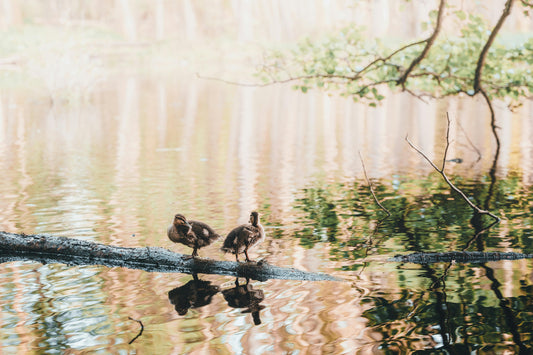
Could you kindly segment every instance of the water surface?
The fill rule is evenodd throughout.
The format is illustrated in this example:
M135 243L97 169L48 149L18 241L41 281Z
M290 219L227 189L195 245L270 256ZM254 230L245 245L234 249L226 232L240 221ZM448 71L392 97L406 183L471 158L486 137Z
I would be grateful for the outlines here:
M106 79L90 98L77 102L51 101L46 95L6 90L0 98L0 225L2 230L18 233L47 233L127 247L157 246L184 253L192 252L187 247L170 243L165 232L176 212L207 222L223 235L247 220L250 210L259 210L268 238L249 255L276 265L329 273L342 278L343 282L270 281L262 282L208 275L161 274L116 268L16 262L0 264L0 299L1 347L7 353L61 353L70 352L123 353L391 353L433 349L439 352L517 353L530 347L533 312L531 259L474 264L442 263L423 265L387 262L392 255L428 251L473 250L533 253L532 220L533 151L532 142L533 106L527 104L514 114L497 104L502 147L494 175L489 175L494 151L486 107L470 99L426 104L404 95L393 95L375 110L316 92L302 94L283 86L260 88L238 87L181 74L118 75ZM404 141L406 135L436 161L440 161L445 145L446 111L452 118L452 145L447 157L462 160L446 164L453 181L476 203L502 217L502 223L480 233L490 219L475 220L470 209ZM360 151L378 198L391 213L389 219L375 203L363 174ZM202 256L229 261L216 244L199 251ZM144 333L128 345L141 329L137 319L143 323Z

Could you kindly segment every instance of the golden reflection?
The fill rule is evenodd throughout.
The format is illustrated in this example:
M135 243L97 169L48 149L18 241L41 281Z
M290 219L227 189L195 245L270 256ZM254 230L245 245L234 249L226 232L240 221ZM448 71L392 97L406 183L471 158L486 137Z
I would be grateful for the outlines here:
M240 285L237 277L235 283L235 287L221 291L229 306L233 308L245 308L241 313L251 313L255 325L261 324L260 311L266 307L260 304L265 298L263 290L254 289L253 286L248 282L250 281L247 277L245 285Z
M211 281L205 281L198 278L197 274L193 274L193 279L188 282L184 285L175 288L168 292L168 298L172 305L174 305L177 313L182 316L187 314L188 310L192 308L194 309L203 307L210 304L214 295L221 291L218 285L211 285Z

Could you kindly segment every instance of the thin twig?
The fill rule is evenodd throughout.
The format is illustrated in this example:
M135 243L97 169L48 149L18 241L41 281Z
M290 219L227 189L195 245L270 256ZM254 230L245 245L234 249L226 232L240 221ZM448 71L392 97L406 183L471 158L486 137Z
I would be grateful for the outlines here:
M379 201L376 196L374 191L373 186L368 177L367 174L365 164L361 153L359 150L359 154L362 165L365 178L369 186L370 191L377 205L389 216L391 216L391 215L390 211L383 206Z
M136 339L142 335L144 328L143 323L139 320L135 319L131 317L127 317L131 320L135 321L139 323L141 327L140 332L127 344L132 344Z
M469 137L467 133L461 124L460 121L456 121L459 127L463 133L466 139L470 145L476 152L478 154L478 158L476 161L477 163L480 159L481 161L482 156L481 152L473 143Z
M476 213L483 215L488 215L494 219L499 222L500 218L492 213L486 210L484 210L475 205L463 192L452 183L444 171L444 163L442 169L438 168L429 157L418 148L409 140L408 136L406 136L406 140L409 145L415 150L441 175L450 188L460 195L463 199L474 211ZM443 159L444 162L446 160L446 156L450 142L449 141L448 133L446 139L447 142L445 152ZM450 121L448 116L448 131L449 133L449 129Z

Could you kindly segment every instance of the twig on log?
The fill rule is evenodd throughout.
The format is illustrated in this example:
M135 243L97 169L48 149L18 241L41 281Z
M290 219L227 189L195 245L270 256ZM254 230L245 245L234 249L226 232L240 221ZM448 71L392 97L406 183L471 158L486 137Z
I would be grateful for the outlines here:
M458 188L450 181L444 170L445 169L446 157L450 143L449 139L449 135L450 119L447 113L447 122L446 145L444 155L443 157L442 168L438 168L429 157L418 148L409 140L408 136L405 138L408 144L422 156L443 178L450 188L461 196L466 203L473 209L475 213L482 215L488 215L494 219L498 222L500 221L500 218L489 211L483 210L477 206Z
M131 320L135 321L139 323L141 327L140 332L127 344L132 344L136 339L142 335L144 328L143 323L139 320L135 319L131 317L127 317Z

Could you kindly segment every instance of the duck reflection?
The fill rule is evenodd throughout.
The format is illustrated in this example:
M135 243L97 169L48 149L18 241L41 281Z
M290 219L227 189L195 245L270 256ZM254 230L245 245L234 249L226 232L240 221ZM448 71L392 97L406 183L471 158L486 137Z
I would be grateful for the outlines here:
M167 293L170 301L175 307L175 309L179 315L185 315L190 308L199 308L210 304L214 295L221 291L217 285L211 285L211 281L206 281L199 279L197 275L193 273L193 279L184 285L173 289Z
M261 324L260 311L266 307L260 304L264 299L264 292L261 290L254 290L252 285L249 284L249 280L247 277L245 285L240 285L237 277L235 283L235 287L221 291L229 306L233 308L244 308L243 313L251 313L253 318L254 324L257 325Z

